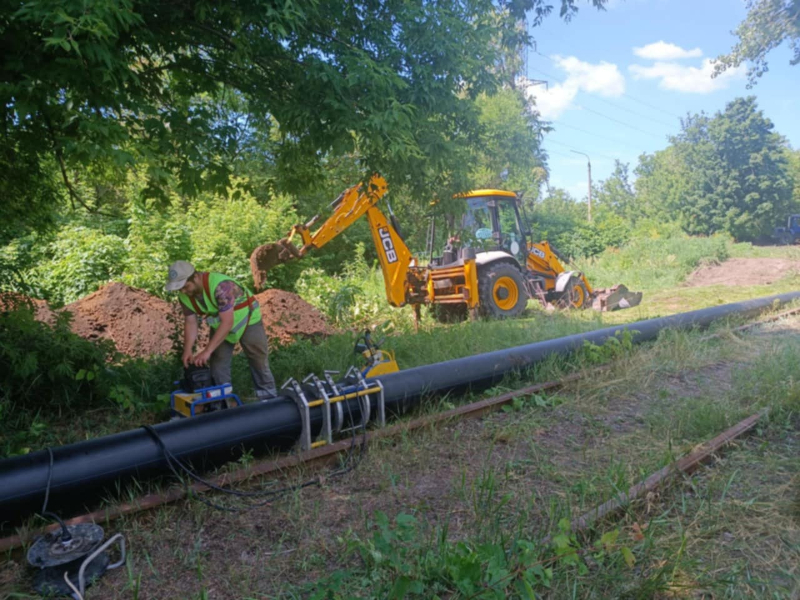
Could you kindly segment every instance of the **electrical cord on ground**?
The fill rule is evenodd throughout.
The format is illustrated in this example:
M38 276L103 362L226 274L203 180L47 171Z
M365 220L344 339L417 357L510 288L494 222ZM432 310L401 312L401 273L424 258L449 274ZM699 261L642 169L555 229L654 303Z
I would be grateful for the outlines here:
M46 518L48 517L56 521L60 526L62 530L60 541L68 541L71 539L71 535L66 525L58 515L52 512L47 511L52 480L52 476L54 464L54 455L52 449L48 445L47 449L49 456L49 464L47 480L43 505L41 511L41 516Z
M215 491L241 498L252 498L256 497L265 498L262 502L247 503L242 507L231 507L218 504L198 494L194 494L195 498L210 507L227 512L236 513L265 506L284 494L322 483L322 476L298 484L286 486L276 489L249 491L237 490L219 486L199 476L189 467L169 450L162 439L152 426L143 424L142 428L149 433L159 447L166 460L169 469L177 479L182 480L181 471L193 480ZM363 419L364 407L359 400L359 407L362 417L362 440L356 460L352 461L356 443L356 428L354 428L350 447L344 462L345 466L328 474L326 478L339 477L355 469L360 463L366 451L366 424ZM351 422L353 416L349 403L346 403ZM187 485L187 489L191 497L191 488Z

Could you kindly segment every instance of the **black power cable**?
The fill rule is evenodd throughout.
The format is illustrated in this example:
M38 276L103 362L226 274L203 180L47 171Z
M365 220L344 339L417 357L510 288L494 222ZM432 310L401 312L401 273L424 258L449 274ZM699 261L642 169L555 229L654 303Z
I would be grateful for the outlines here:
M263 502L248 503L241 507L231 507L220 505L198 494L194 494L195 498L210 507L227 512L237 513L264 506L272 502L278 497L284 494L322 483L322 478L318 477L298 484L267 490L245 491L221 487L199 476L189 467L169 450L162 439L152 426L143 424L142 428L151 435L163 454L170 470L177 479L182 480L181 471L194 481L218 492L235 496L241 498L252 498L257 497L266 498ZM328 474L326 478L339 477L355 469L360 463L366 451L366 424L363 419L364 409L361 400L359 400L359 409L361 413L362 431L362 439L358 453L353 463L353 455L356 445L356 427L353 431L351 444L344 462L345 466ZM346 404L351 423L353 416L349 403ZM191 497L191 489L187 486ZM364 402L370 401L365 397Z
M47 450L49 455L49 464L47 481L46 485L45 496L41 512L41 516L51 518L57 522L62 529L60 540L62 542L67 542L71 540L72 536L63 520L55 513L47 511L47 506L49 501L49 497L52 479L52 475L54 463L54 455L51 447L47 446Z

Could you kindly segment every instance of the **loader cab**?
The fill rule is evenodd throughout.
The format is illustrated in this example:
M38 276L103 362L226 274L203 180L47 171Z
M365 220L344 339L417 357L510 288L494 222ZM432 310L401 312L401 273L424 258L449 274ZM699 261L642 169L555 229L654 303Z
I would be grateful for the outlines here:
M462 218L460 235L464 246L474 248L477 254L494 251L504 252L512 256L522 268L527 262L527 239L530 235L520 214L518 204L519 198L514 192L492 189L471 191L465 195L466 209Z

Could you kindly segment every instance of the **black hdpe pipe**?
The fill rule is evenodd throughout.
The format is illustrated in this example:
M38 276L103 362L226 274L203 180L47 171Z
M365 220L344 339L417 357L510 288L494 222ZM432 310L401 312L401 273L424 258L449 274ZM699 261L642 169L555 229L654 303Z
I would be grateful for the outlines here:
M0 528L15 524L37 512L42 505L49 475L51 479L49 507L55 509L96 504L98 494L134 477L144 478L169 472L167 464L157 442L142 428L52 449L54 460L51 474L49 452L45 450L0 461ZM632 342L638 343L655 339L663 328L681 329L708 326L712 321L732 316L748 317L799 299L800 291L783 294L632 323L405 370L380 377L388 412L400 414L417 404L423 395L489 387L510 372L527 368L553 354L568 354L582 347L585 342L600 344L626 329L633 332ZM172 453L201 469L237 459L245 448L257 453L286 450L295 444L301 433L300 414L293 400L283 396L271 401L156 425L155 430ZM322 409L311 409L312 430L315 436L322 426ZM351 400L344 413L359 414L358 400Z

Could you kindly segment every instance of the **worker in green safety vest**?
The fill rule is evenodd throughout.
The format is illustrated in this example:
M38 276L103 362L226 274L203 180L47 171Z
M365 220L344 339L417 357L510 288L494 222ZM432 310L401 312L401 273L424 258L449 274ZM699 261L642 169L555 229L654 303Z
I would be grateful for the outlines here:
M184 365L209 366L215 386L231 382L231 362L235 345L239 342L248 360L257 398L265 401L277 395L275 381L269 367L268 352L268 339L262 325L260 308L256 299L245 286L222 274L210 272L199 272L187 261L177 261L169 267L168 278L165 289L172 292L179 291L178 297L184 314L184 345L182 359ZM195 354L194 349L198 331L198 318L203 318L213 331L211 337L205 348Z

